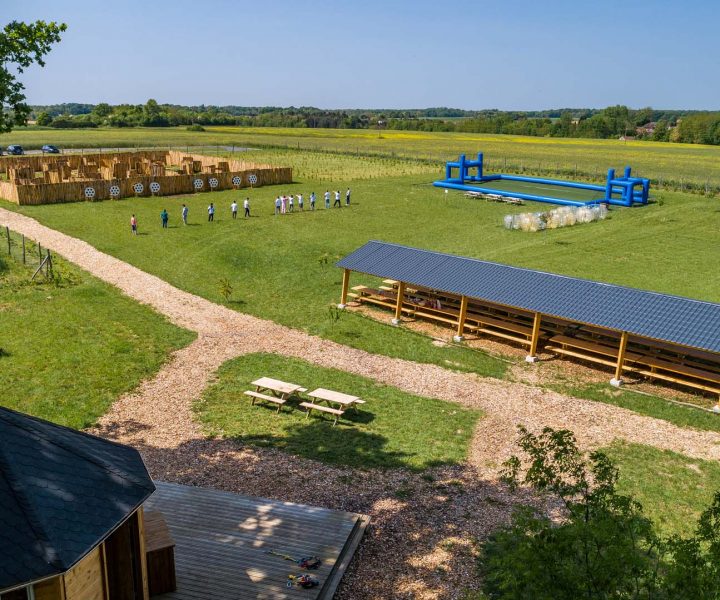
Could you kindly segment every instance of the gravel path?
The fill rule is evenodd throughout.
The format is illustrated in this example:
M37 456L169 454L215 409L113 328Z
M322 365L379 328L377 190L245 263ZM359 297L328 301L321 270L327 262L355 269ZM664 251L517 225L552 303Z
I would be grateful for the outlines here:
M510 507L520 499L509 495L495 480L496 467L515 450L516 426L522 424L535 431L544 426L572 429L584 448L602 447L617 438L706 459L720 459L720 434L690 430L606 404L573 398L524 384L487 379L434 366L370 354L232 310L180 290L77 239L50 229L23 215L0 208L0 224L34 239L140 302L148 304L176 324L198 333L198 340L174 354L157 375L117 401L97 426L100 433L140 448L154 477L370 514L374 523L341 589L340 597L354 598L393 597L424 598L457 597L475 585L473 540L481 539L509 516ZM204 439L191 414L191 404L208 384L215 370L228 359L250 352L273 352L352 372L418 395L440 398L485 411L486 417L480 420L466 465L432 470L422 476L401 471L360 472L323 465L270 450L243 448L232 442ZM305 475L322 471L322 486Z

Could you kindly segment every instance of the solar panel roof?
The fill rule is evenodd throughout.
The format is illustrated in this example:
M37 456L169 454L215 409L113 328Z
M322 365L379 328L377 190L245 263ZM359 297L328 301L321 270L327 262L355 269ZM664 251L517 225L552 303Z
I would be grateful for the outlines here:
M720 304L550 273L378 241L370 241L338 262L336 266L384 278L390 278L410 284L470 297L508 306L649 338L720 353Z

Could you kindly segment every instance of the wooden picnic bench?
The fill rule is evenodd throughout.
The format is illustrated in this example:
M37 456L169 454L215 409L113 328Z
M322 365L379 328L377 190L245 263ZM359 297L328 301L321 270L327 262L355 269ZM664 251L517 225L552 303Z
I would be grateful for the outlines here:
M282 408L292 394L307 391L307 389L299 385L278 380L266 377L250 382L257 387L255 391L249 390L244 392L245 395L252 398L252 405L254 405L256 400L261 400L270 402L278 405L277 411L279 414ZM268 390L271 394L262 393Z
M330 407L324 406L309 402L302 402L298 404L306 409L306 418L309 417L312 410L316 410L330 414L334 415L334 419L333 426L336 425L340 417L344 414L344 410L336 409Z

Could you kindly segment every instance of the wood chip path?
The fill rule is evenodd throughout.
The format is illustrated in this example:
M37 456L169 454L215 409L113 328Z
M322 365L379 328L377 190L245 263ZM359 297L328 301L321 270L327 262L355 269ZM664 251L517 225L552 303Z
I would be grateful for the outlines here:
M37 241L136 300L151 306L177 325L197 332L197 340L175 353L157 375L117 401L99 423L98 432L141 449L154 477L370 514L374 523L338 595L347 598L399 597L416 598L458 597L475 586L473 539L480 539L508 517L511 505L519 501L496 483L495 468L515 450L516 428L519 423L534 431L546 426L572 429L584 448L602 447L617 439L672 450L699 459L720 459L720 434L686 429L610 405L579 399L524 384L483 378L430 365L375 355L232 310L179 289L83 242L47 227L23 215L0 208L0 224ZM367 473L323 465L270 450L243 447L228 441L204 439L191 414L191 404L208 384L217 368L228 359L250 352L271 352L358 374L417 395L435 397L482 410L488 415L478 422L467 465L441 468L424 477L401 471ZM322 486L307 475L322 469Z

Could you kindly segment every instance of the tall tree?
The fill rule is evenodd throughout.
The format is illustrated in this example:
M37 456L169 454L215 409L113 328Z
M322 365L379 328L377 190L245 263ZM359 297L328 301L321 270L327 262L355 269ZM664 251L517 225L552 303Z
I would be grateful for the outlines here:
M22 74L26 68L35 63L41 66L45 64L43 58L50 50L52 45L60 41L62 32L66 31L66 25L62 23L39 21L28 24L23 22L13 21L4 27L0 35L0 133L7 133L15 126L24 124L31 109L25 102L24 86L17 78L16 74Z

